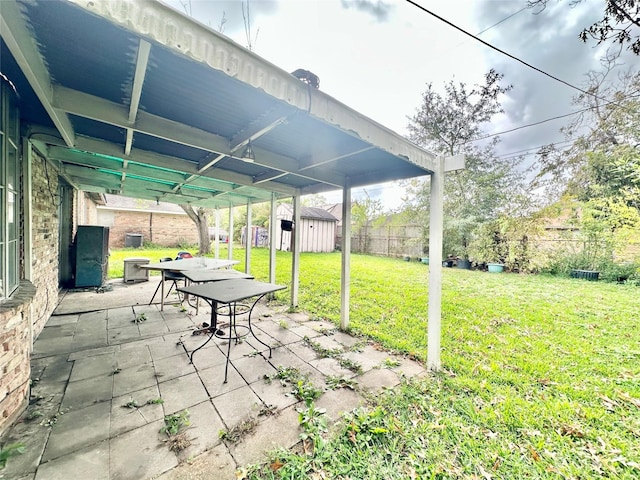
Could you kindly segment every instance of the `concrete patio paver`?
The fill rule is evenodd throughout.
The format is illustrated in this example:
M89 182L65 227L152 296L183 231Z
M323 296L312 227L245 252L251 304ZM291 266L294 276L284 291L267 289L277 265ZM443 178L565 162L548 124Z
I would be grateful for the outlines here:
M203 454L156 478L159 480L201 480L224 479L236 479L236 462L227 448L225 444L219 444Z
M113 396L119 396L136 391L142 388L153 386L157 384L157 380L155 375L155 371L152 364L147 363L127 368L121 369L117 374L113 375Z
M178 412L209 399L209 396L198 374L194 372L190 374L159 383L160 395L164 403L163 403L165 414L170 414Z
M75 411L67 412L56 417L43 457L43 461L51 460L73 452L87 445L91 445L100 442L109 438L109 430L111 401L98 403Z
M105 479L236 479L235 471L249 463L265 461L271 448L288 448L300 441L298 410L305 405L293 395L294 386L277 379L278 367L293 368L323 393L315 402L316 408L324 408L331 423L339 419L341 414L365 403L362 392L374 392L397 385L403 376L424 376L424 368L414 361L379 350L359 338L338 331L331 322L311 320L305 313L272 312L263 302L256 307L253 327L258 338L272 346L271 359L267 348L250 337L238 342L231 340L227 383L223 382L229 339L213 338L189 360L189 353L203 345L208 336L191 334L197 326L210 321L210 307L201 304L198 316L193 308L182 309L178 304L167 304L161 313L157 304L147 305L157 282L142 284L114 285L113 291L97 294L91 291L63 292L56 311L33 346L31 404L21 419L5 434L3 441L22 441L27 445L25 454L12 457L0 478L39 480L78 478ZM183 432L190 444L182 451L172 452L166 433L161 433L165 416L187 410L190 424ZM233 442L220 439L220 431L229 431L247 419L251 428ZM328 390L327 375L353 379L353 389ZM339 357L361 365L364 373L358 374L339 365ZM143 312L146 319L138 324L132 321ZM322 358L322 348L331 351L330 358Z
M104 441L94 445L81 449L68 455L64 456L43 464L38 470L35 480L69 480L69 472L73 472L74 478L83 478L95 480L109 480L110 476L109 463L109 441Z
M277 415L270 416L258 423L256 427L249 433L243 437L241 441L237 443L229 445L229 449L234 458L239 465L245 465L267 461L269 452L277 448L289 448L296 444L299 440L300 433L298 419L298 413L293 406L280 411Z
M248 418L256 418L262 410L266 407L261 400L248 385L239 388L226 393L215 398L213 403L227 428L232 429L237 426L240 422Z
M148 424L164 419L164 409L161 403L152 403L160 399L160 394L158 386L154 385L125 395L113 398L111 408L110 437L114 437L123 433ZM134 406L139 404L139 408Z
M103 375L68 383L62 404L62 410L78 410L84 407L96 404L100 402L105 402L110 401L113 395L113 374Z
M185 461L203 453L213 448L221 443L220 434L225 428L224 424L218 413L210 401L206 401L188 408L190 425L186 431L187 438L190 440L190 446L178 453L178 457L181 461Z
M111 439L110 443L109 468L111 480L129 480L150 479L177 466L179 462L175 454L168 450L160 431L163 425L163 421L157 421Z

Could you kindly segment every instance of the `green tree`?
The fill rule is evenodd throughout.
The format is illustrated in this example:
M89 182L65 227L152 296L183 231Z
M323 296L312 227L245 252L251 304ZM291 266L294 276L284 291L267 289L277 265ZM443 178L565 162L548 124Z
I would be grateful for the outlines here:
M328 202L324 196L320 194L311 194L301 198L301 204L306 207L320 207L324 206L328 204Z
M483 223L496 218L499 212L513 205L524 185L524 174L516 169L516 159L499 159L495 154L495 147L500 140L496 136L479 146L477 140L484 135L483 129L496 115L503 112L499 98L513 87L501 85L502 75L491 69L485 76L485 83L469 89L464 83L449 82L445 86L443 95L435 91L432 84L428 84L416 114L410 118L409 129L411 140L435 153L450 156L462 153L466 155L466 170L447 173L445 179L444 253L466 257L473 230ZM405 200L405 208L413 212L413 219L424 226L424 241L427 242L429 198L429 181L413 180L406 185L408 196Z
M582 30L578 35L579 39L586 43L589 38L595 40L598 45L608 41L621 47L625 46L635 54L640 56L640 0L605 0L603 18ZM529 0L527 3L530 8L541 9L545 8L549 0ZM570 5L574 6L584 0L570 0Z
M613 81L608 80L614 65L610 65L602 72L590 72L587 76L589 95L581 94L575 98L574 103L582 108L583 112L562 130L569 145L563 149L550 145L541 150L539 160L542 168L537 178L559 197L567 193L583 201L601 198L616 198L632 208L640 209L640 72L627 72Z
M262 202L264 203L252 204L252 226L258 226L268 228L270 215L270 202ZM247 224L247 209L241 207L234 210L234 230L233 234L234 238L239 240L241 237L241 231Z
M199 242L199 246L198 255L202 255L210 253L211 249L211 244L209 236L207 211L204 207L199 207L195 209L189 204L180 204L180 206L195 224L198 232Z
M634 238L640 238L640 72L628 72L610 80L614 65L610 64L601 72L588 73L588 95L583 94L575 98L576 104L584 108L584 113L562 129L570 145L563 149L557 149L552 146L545 148L540 160L544 168L538 177L544 177L561 197L569 196L579 202L574 223L578 230L579 248L566 252L564 263L570 268L583 268L602 269L621 258L631 260L625 248Z
M351 210L352 218L352 224L354 227L354 233L358 235L360 239L359 251L367 252L369 247L369 235L366 227L377 226L376 219L385 220L382 216L384 212L384 206L380 200L376 200L371 198L368 192L364 189L364 197L353 202Z

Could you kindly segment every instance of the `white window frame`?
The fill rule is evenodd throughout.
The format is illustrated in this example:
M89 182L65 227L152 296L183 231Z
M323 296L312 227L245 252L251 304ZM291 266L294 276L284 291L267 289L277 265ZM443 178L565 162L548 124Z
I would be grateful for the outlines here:
M0 301L9 297L18 288L20 280L20 234L21 230L20 215L21 188L20 137L19 113L17 103L17 96L12 84L5 78L0 77L0 241Z

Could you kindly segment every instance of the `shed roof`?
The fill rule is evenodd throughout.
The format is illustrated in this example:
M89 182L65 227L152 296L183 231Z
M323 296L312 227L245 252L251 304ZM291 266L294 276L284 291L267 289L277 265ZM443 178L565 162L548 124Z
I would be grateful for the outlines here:
M325 221L338 222L337 218L325 209L317 207L310 207L302 206L300 210L300 218L323 220ZM278 216L280 217L284 216L290 219L293 219L293 206L284 202L278 208Z
M120 194L139 198L212 207L237 205L296 195L302 195L430 174L435 167L433 155L207 27L161 3L149 0L4 0L0 9L1 69L15 85L22 99L21 116L31 127L28 137L48 158L58 164L64 178L76 188L90 192ZM243 152L250 143L256 159L249 162Z

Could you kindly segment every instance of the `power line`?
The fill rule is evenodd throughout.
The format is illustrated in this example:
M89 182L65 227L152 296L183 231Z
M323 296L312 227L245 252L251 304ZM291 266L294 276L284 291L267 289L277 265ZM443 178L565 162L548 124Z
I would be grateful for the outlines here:
M532 154L536 154L539 149L550 144L544 144L516 151L506 153L496 156L496 158L501 158L505 159L510 158L516 158L521 155L523 156ZM553 142L552 144L557 146L566 144L573 143L573 140L565 140L560 142Z
M590 92L586 91L539 68L534 66L515 56L483 40L482 39L458 26L424 7L412 0L405 0L409 3L446 24L481 43L486 46L542 74L556 81L565 85L586 95L602 100L601 98Z
M515 16L523 11L529 8L525 6L519 10L503 18L497 22L485 28L476 34L478 36L490 30L508 20ZM449 49L446 50L449 51L453 50L467 42L467 40L464 40Z
M587 111L610 105L615 105L622 108L619 102L632 98L636 98L640 97L640 94L630 94L623 97L617 101L607 101L606 104L587 107L576 111L565 114L552 117L542 120L503 131L490 134L467 141L465 144L494 137L499 135L516 131L545 123L559 119L564 118L586 112Z
M519 10L502 19L490 26L477 33L476 36L480 36L480 35L497 26L506 21L525 10L529 8L525 6Z
M511 133L512 132L546 123L552 121L564 118L571 116L593 109L595 107L590 107L578 111L565 114L549 118L539 121L524 125L523 125L499 132L490 134L470 140L465 143L469 143L490 138L507 133Z

